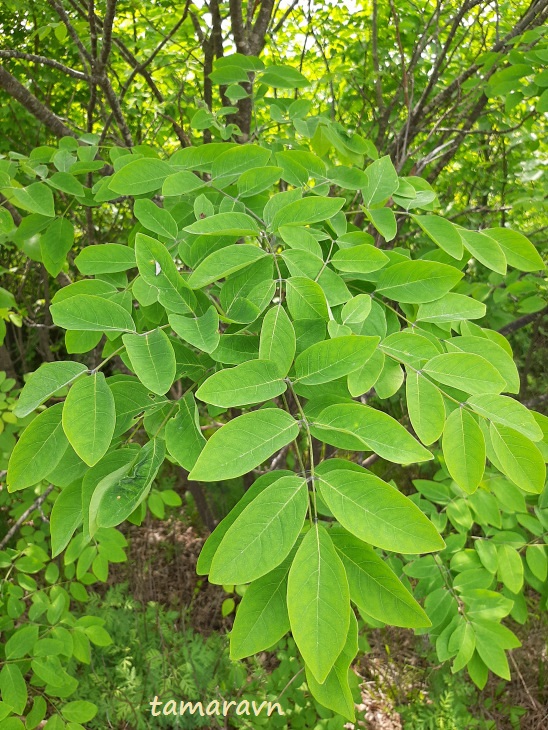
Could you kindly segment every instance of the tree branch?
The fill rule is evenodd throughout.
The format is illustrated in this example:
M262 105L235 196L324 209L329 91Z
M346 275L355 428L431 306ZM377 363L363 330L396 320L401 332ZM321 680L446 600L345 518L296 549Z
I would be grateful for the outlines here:
M274 0L262 0L257 18L253 27L251 35L248 42L249 53L256 56L263 50L265 43L267 30L271 19L274 6Z
M62 120L40 101L10 73L6 69L0 65L0 87L23 106L39 121L58 137L62 137L67 136L78 137Z
M108 61L112 46L112 32L115 15L117 0L107 0L107 4L105 16L103 23L103 31L101 51L98 66L99 73L102 73Z
M545 317L548 313L548 306L537 312L525 315L505 325L498 330L500 333L505 335L516 331L528 325L538 319Z
M3 549L7 545L9 541L34 511L40 507L54 488L54 486L50 484L43 494L39 496L27 510L22 514L8 531L0 543L0 549Z
M241 0L229 0L229 7L231 26L237 51L245 55L248 55L248 44L243 21L242 8L242 4Z
M47 0L48 4L54 9L66 27L69 34L75 44L84 65L88 65L91 69L93 59L82 43L63 6L56 0Z
M0 58L11 58L18 59L49 66L77 79L89 81L89 77L84 73L66 66L55 60L39 55L31 54L15 50L0 50Z

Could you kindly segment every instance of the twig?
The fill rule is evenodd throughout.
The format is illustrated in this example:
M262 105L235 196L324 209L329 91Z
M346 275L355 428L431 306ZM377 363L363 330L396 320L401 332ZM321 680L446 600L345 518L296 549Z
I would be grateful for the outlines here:
M33 511L40 508L43 503L54 488L54 485L50 485L43 494L39 496L27 510L23 513L9 530L0 543L0 549L3 549L8 543L11 538L18 530L27 519Z

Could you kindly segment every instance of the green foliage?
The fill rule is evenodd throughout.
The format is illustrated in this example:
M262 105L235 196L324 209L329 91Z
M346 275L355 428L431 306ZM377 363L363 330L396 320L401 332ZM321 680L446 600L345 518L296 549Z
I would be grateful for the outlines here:
M207 540L197 569L214 583L247 585L232 639L232 656L243 657L278 641L289 628L305 666L308 687L319 703L354 720L351 664L358 650L354 606L366 620L388 620L430 633L441 661L452 659L455 672L465 667L478 687L486 683L488 670L509 679L506 651L518 646L516 636L499 622L510 613L524 619L523 584L544 595L546 510L546 436L535 415L503 393L518 394L521 383L508 341L488 325L492 289L475 288L469 273L475 268L496 285L544 267L529 239L511 229L467 230L443 217L436 194L422 177L400 175L389 156L380 156L371 142L306 109L291 120L295 131L287 142L267 136L243 148L228 142L186 147L170 155L142 145L130 150L109 149L113 173L82 193L77 178L90 170L68 164L62 198L78 206L98 206L111 214L122 195L138 223L118 242L84 247L74 263L86 277L55 294L47 312L56 328L65 330L66 348L86 362L58 361L39 368L25 384L15 412L30 418L8 462L8 490L43 490L48 481L62 489L51 513L52 551L76 568L70 591L74 600L88 600L84 579L91 566L97 579L105 575L103 540L116 542L116 527L126 520L140 524L146 503L156 515L164 509L153 483L165 459L184 467L190 481L221 482L248 474L260 478ZM34 254L52 274L60 271L69 236L61 224L57 150L38 158L18 156L3 173L8 181L1 191L11 205L28 214L19 226L41 234L41 252ZM309 83L297 70L234 54L216 63L211 78L222 84L250 83L249 71L257 71L256 106L276 121L292 115L289 95L270 105L265 87L292 91ZM23 673L6 662L0 685L15 713L25 710L24 673L53 686L63 667L35 654ZM391 480L387 463L399 465L422 464L428 479L416 480L417 492L406 495L403 480ZM201 108L192 119L192 128L216 130L224 141L242 130ZM89 160L104 163L97 135L87 133L71 151L89 149ZM68 611L69 594L63 590L48 601ZM15 595L10 614L27 610L23 595ZM103 360L88 368L88 353L97 347ZM501 515L506 490L514 496L507 514ZM7 561L33 559L24 550Z
M185 401L157 399L141 421L148 441L115 469L111 458L124 455L123 433L132 426L111 389L117 382L96 369L81 377L76 365L69 375L65 362L35 373L23 391L21 412L37 406L57 387L72 383L65 401L42 410L23 434L10 461L8 483L10 490L32 487L65 461L70 446L88 466L106 464L85 490L81 478L65 488L51 527L57 553L82 521L90 532L76 537L84 554L95 549L86 541L130 517L146 499L165 454L191 468L189 479L215 482L246 474L292 443L298 458L297 476L280 475L242 508L212 549L206 568L213 583L252 584L280 566L305 532L289 568L287 594L289 622L318 699L345 711L352 720L346 672L352 658L343 653L350 623L350 599L368 612L364 589L374 580L382 594L391 584L402 602L421 616L395 575L371 563L371 546L407 555L453 549L439 537L440 517L363 467L340 468L328 458L317 464L312 439L349 451L372 451L388 461L405 464L434 458L393 416L352 400L349 377L379 353L384 355L377 395L392 396L403 384L402 364L415 380L408 390L414 422L426 422L436 408L435 425L420 434L431 444L443 426L443 451L450 475L471 499L485 475L485 454L503 474L527 492L540 493L545 479L544 459L533 441L544 437L527 410L505 409L502 426L497 398L503 390L513 390L515 368L503 341L494 342L485 328L467 335L467 317L477 318L477 307L460 307L456 320L434 320L419 308L448 296L464 276L454 265L426 260L421 248L391 250L381 258L370 244L337 243L339 238L354 229L340 212L345 203L345 190L330 198L295 187L296 198L282 203L276 195L242 203L237 198L237 179L269 161L269 150L251 145L249 157L219 145L209 163L184 165L209 171L210 213L197 215L198 191L168 199L187 211L178 225L176 217L144 200L137 201L135 214L143 226L157 234L158 240L139 234L135 241L137 274L157 302L154 312L139 299L139 309L121 292L109 298L79 293L51 305L52 320L64 329L101 331L107 336L101 368L118 352L135 375L126 379L130 399L139 399L141 392L163 396L177 377L177 349L190 344L204 370L183 375ZM431 621L435 631L441 607L452 620L442 659L458 654L457 665L468 665L475 682L482 684L488 668L507 678L505 651L514 645L498 623L483 616L470 624L452 612L452 593L432 585L426 603L438 596ZM109 182L115 192L128 195L156 192L183 160L175 154L171 163L150 157L131 160ZM365 205L382 207L400 184L391 162L384 157L366 168ZM260 409L228 417L205 441L198 437L200 412L189 399L193 390L198 400L221 410L263 403ZM258 350L231 367L220 367L214 353L230 335L258 338ZM349 574L332 540L333 526L323 521L320 501L356 541ZM507 589L515 593L521 588L521 557L507 543L498 557L499 575ZM274 638L286 624L284 604L273 602L274 610L256 605L260 597L271 602L259 585L253 601ZM269 293L258 307L251 291L240 297L237 317L227 305L245 282L242 272L257 271L256 286ZM299 249L285 249L280 227L316 239L321 256ZM493 238L452 228L471 253L498 272L499 261L477 253L480 238L497 247ZM446 510L457 530L470 529L474 520L465 496ZM323 160L308 153L306 173L321 189ZM125 258L107 244L96 248L95 265ZM212 237L227 244L196 259L192 250ZM486 571L465 584L471 590L487 590L493 579ZM422 222L436 243L445 237L437 217L432 227ZM375 306L355 319L365 293ZM192 449L179 445L181 433L194 433ZM450 639L472 626L468 645ZM239 618L240 631L251 631L254 619ZM26 467L30 452L41 454L32 470ZM511 428L527 424L527 436ZM220 357L220 364L233 364L232 358ZM302 253L302 262L286 255ZM198 220L188 224L193 209ZM273 282L272 263L279 277Z

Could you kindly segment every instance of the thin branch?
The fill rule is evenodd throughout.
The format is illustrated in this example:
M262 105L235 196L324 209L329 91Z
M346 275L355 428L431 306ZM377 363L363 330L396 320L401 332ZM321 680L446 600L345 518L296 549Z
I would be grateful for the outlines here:
M49 66L77 79L89 81L89 77L84 73L75 69L70 68L59 62L49 58L39 55L31 54L15 50L0 50L0 58L11 58L18 59Z
M380 111L383 107L383 102L382 81L380 75L380 68L378 50L378 5L377 0L373 0L371 34L372 32L372 57L375 76L374 80L377 105Z
M0 65L0 87L23 106L39 121L59 138L66 136L77 137L77 135L66 125L62 119L55 114L39 100L11 74L6 69Z
M271 36L275 36L281 29L284 25L286 20L293 11L298 4L299 4L299 0L293 0L293 2L286 10L278 23L271 29L269 33ZM277 13L278 8L272 13L272 21Z
M505 325L498 330L500 333L505 335L519 330L540 318L544 318L548 313L548 306L537 312L525 315Z
M3 549L9 542L13 536L35 510L40 508L43 503L54 488L54 485L49 485L45 492L36 499L29 508L28 507L8 531L4 537L0 542L0 549Z
M91 69L93 60L91 56L81 41L64 8L57 0L47 0L48 4L54 9L66 27L69 34L76 46L82 61L84 65L88 65Z
M251 35L248 41L249 54L254 55L258 55L263 50L265 43L267 30L271 19L274 6L274 0L262 0L257 18L253 27Z
M117 4L117 0L107 0L107 4L105 16L103 23L102 45L99 60L98 69L101 74L106 65L112 48L112 32L116 9Z

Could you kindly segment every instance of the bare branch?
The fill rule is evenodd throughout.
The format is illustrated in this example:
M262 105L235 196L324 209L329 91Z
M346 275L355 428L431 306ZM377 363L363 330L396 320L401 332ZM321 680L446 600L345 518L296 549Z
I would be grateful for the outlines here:
M8 544L10 540L29 517L35 510L40 508L43 503L54 488L54 485L49 485L45 492L36 499L28 509L23 512L23 513L9 530L0 542L0 549L3 549Z
M40 101L10 73L6 69L0 65L0 87L23 106L39 121L58 137L70 136L75 137L77 136L62 120Z
M117 0L107 0L107 4L105 16L103 23L103 32L101 52L99 59L98 69L101 74L108 61L112 46L112 32L115 15Z
M55 60L39 55L31 54L15 50L0 50L0 58L11 58L18 59L49 66L77 79L89 81L89 77L84 73L66 66Z
M242 11L242 4L241 0L229 0L229 6L231 26L237 51L246 55L248 52L248 43L244 27Z
M48 4L55 10L66 27L69 34L75 44L84 65L88 65L91 69L93 59L87 50L84 46L61 3L56 0L47 0Z
M544 318L548 313L548 306L537 312L525 315L505 325L498 330L503 335L514 332L541 318Z
M266 38L266 33L271 19L274 6L274 0L262 0L257 18L254 25L249 42L249 53L252 55L258 55L264 47Z

